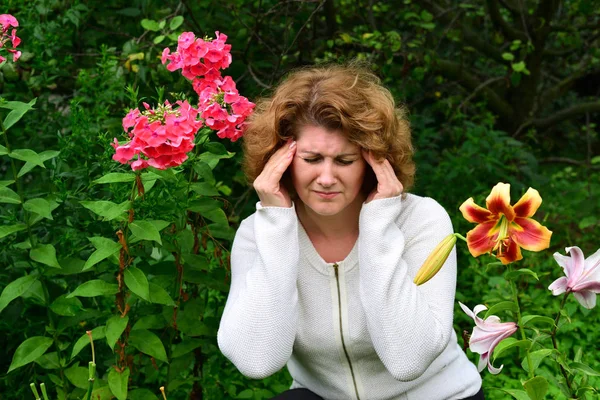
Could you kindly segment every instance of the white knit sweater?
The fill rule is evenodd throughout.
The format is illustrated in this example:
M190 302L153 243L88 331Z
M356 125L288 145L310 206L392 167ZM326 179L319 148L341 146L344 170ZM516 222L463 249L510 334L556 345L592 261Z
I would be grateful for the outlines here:
M346 259L337 263L326 263L316 251L298 219L294 208L263 207L257 203L257 212L242 222L234 241L231 258L232 272L231 287L218 332L218 343L222 352L245 376L261 379L271 375L286 365L294 380L292 388L305 387L326 399L390 400L394 399L423 400L460 399L476 394L481 386L480 375L459 346L452 326L456 278L456 255L454 250L439 273L427 283L418 288L412 281L423 262L437 244L453 230L445 210L435 200L407 194L405 198L398 197L375 200L363 206L360 215L358 240Z

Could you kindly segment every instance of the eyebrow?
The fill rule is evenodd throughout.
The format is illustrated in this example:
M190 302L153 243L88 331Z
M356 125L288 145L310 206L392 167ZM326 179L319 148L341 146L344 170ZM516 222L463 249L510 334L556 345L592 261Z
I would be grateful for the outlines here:
M312 155L322 156L322 154L318 152L303 150L304 151L300 151L300 153ZM335 156L336 158L341 157L352 156L356 156L359 154L355 152L353 153L343 153Z

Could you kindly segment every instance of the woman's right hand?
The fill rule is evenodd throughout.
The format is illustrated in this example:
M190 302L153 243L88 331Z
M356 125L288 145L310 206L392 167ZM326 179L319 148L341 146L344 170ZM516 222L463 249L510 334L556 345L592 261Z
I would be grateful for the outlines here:
M281 178L293 160L296 149L296 141L289 141L274 153L267 162L261 173L254 181L253 186L257 193L263 207L283 207L288 208L292 206L292 202L288 192L281 183Z

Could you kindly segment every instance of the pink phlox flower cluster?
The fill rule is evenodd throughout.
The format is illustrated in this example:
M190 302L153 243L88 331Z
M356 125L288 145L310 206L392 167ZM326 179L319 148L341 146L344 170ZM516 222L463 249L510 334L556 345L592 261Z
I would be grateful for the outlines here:
M161 59L163 65L168 61L167 69L172 72L182 68L182 75L188 79L192 80L196 77L209 74L213 71L217 72L221 69L225 69L231 64L232 58L230 53L231 45L226 43L227 36L216 31L216 39L209 40L209 39L196 38L192 32L185 32L180 35L176 52L171 53L169 48L164 48Z
M199 94L199 110L201 110L201 116L205 121L206 126L216 131L219 138L228 138L232 141L239 139L243 134L246 118L251 114L255 104L247 100L247 98L240 95L232 78L229 75L223 78L213 76L211 80L208 76L203 79L195 78L193 84L194 90Z
M503 366L496 368L491 364L491 356L496 346L504 339L510 336L516 332L518 328L517 324L513 322L509 322L501 323L499 318L495 314L483 319L476 315L488 308L484 305L477 305L472 311L466 306L459 302L460 306L465 313L475 321L475 326L469 341L470 350L481 355L478 366L480 372L487 366L490 373L497 374L502 370Z
M564 270L565 276L554 281L548 288L555 295L559 295L566 292L568 293L572 292L574 296L581 305L587 309L591 309L595 307L597 294L600 294L600 249L586 259L581 249L576 246L565 248L565 250L571 256L564 256L559 253L554 253L554 257L557 262Z
M125 144L120 145L115 137L112 145L117 152L112 156L114 160L124 164L128 163L137 155L137 160L130 163L133 170L138 170L151 166L161 170L180 165L188 158L187 153L193 149L195 135L204 123L197 118L199 112L186 101L177 101L177 109L167 101L155 109L144 103L146 110L132 109L123 120L123 130L128 133L131 140Z
M9 33L10 28L13 27L15 28L19 26L17 19L13 16L9 14L0 14L0 48L4 47L5 44L10 40L12 45L11 49L7 48L6 50L13 55L13 62L15 62L19 59L21 55L21 51L16 50L16 47L21 43L21 39L16 36L16 29L14 29ZM7 59L0 54L0 63L4 62Z

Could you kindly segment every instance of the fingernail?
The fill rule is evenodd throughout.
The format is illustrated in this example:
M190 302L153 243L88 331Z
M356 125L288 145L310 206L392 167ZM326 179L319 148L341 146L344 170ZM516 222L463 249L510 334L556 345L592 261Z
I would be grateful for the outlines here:
M291 149L293 149L296 145L296 141L292 141L292 142L289 147Z

